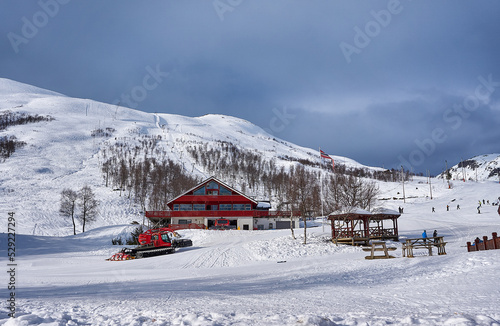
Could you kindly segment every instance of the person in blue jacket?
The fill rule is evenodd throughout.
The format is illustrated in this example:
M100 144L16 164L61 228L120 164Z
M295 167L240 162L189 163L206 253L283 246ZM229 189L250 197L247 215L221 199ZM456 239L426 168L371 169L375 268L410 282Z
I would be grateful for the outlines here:
M424 239L424 244L426 242L427 234L425 229L422 234L422 238Z

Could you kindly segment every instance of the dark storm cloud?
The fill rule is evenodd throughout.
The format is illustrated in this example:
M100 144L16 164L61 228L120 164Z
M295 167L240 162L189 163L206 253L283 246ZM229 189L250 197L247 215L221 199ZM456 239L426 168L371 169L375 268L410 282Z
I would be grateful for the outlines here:
M403 163L417 171L431 170L438 174L445 159L455 163L462 157L500 151L498 127L500 82L498 33L500 29L498 15L500 4L494 1L353 1L251 1L247 0L181 1L115 1L41 0L37 2L2 2L4 16L1 22L0 73L4 77L46 88L72 96L125 105L149 112L163 112L197 116L209 113L222 113L250 120L277 136L313 149L320 146L330 153L348 156L365 164L399 168ZM482 84L477 77L490 80L489 94L480 93L476 108L472 106L477 87ZM147 92L139 92L146 79L150 82ZM456 109L453 105L470 105L467 111Z

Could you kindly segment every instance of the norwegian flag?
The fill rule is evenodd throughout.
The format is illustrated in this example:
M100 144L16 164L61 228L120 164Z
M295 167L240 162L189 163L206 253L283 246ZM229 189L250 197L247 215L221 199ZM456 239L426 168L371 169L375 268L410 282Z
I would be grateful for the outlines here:
M320 156L321 158L330 159L332 162L332 167L334 170L334 162L333 158L332 158L322 150L320 148Z

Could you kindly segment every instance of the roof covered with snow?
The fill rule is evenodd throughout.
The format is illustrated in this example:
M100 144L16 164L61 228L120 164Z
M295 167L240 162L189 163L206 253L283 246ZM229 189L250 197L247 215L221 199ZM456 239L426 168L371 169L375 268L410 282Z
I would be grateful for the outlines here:
M377 207L372 210L372 214L389 215L395 215L399 216L402 215L398 212L394 210L383 207Z

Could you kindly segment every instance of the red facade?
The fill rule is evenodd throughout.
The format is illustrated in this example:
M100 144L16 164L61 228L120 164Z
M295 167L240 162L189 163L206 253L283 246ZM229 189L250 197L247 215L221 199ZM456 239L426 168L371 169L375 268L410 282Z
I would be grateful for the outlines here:
M200 216L213 214L218 215L227 215L230 211L232 215L236 210L239 216L253 216L250 212L256 209L258 202L244 195L212 177L192 189L168 202L167 205L170 209L173 216L185 216L187 212Z
M260 227L261 222L254 220L257 218L265 218L278 219L284 217L290 216L290 212L278 211L269 211L270 205L264 205L227 185L213 177L211 177L179 196L171 200L167 204L169 210L165 211L147 211L145 216L155 223L168 224L192 224L203 225L207 227L214 225L215 220L219 218L225 218L229 219L234 227L245 229L252 229ZM298 212L294 212L293 216L299 216ZM270 227L268 222L265 227ZM277 223L273 221L273 227Z

